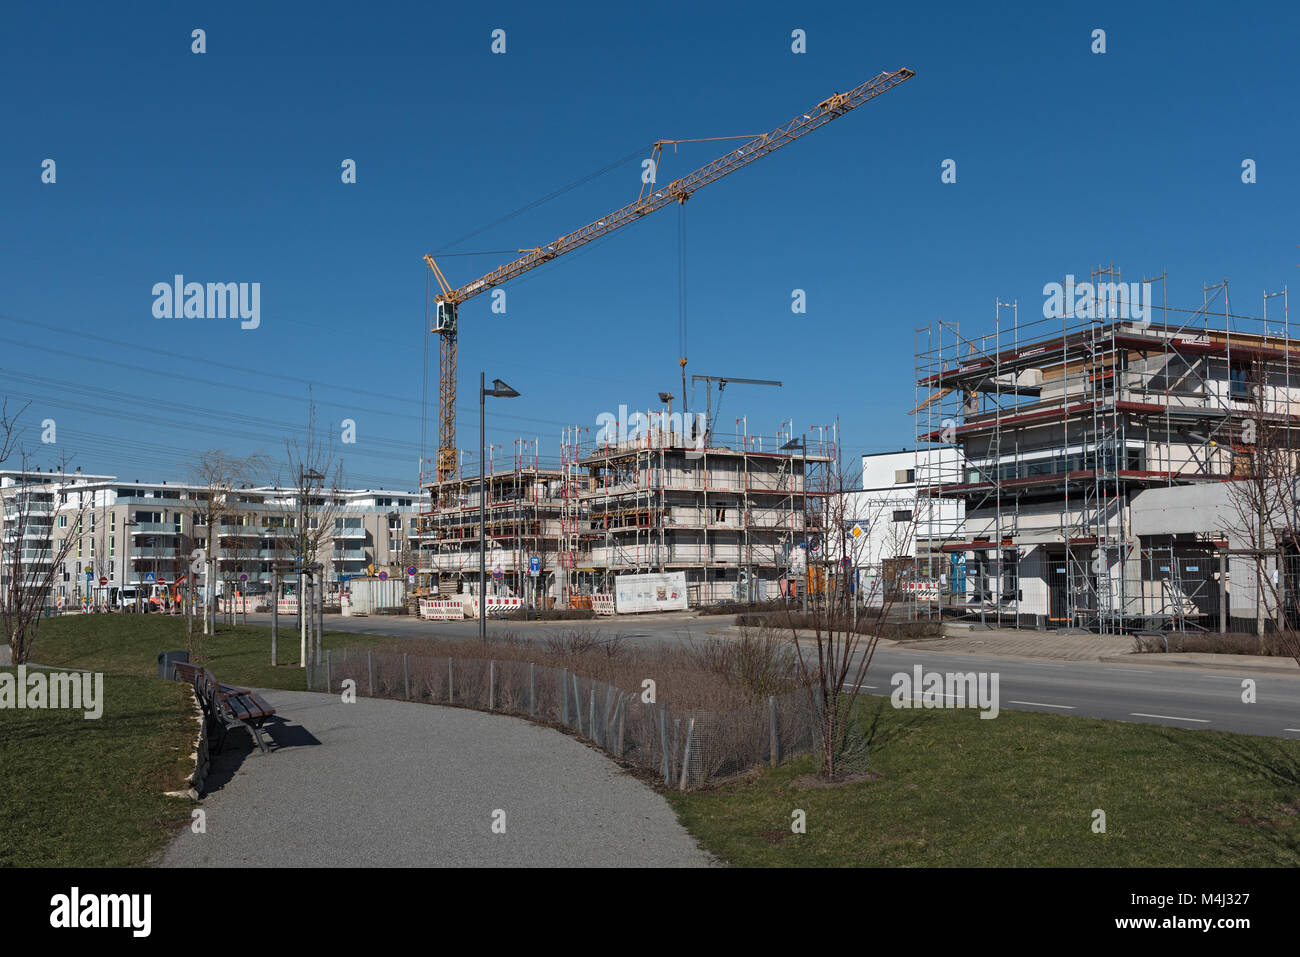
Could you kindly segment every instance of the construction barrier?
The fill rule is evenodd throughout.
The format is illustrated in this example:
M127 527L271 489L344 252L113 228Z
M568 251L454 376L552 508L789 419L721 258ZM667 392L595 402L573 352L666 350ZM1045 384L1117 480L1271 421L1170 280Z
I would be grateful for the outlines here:
M921 601L938 601L940 597L940 586L937 581L901 582L900 587L902 591Z
M296 598L290 598L288 599L280 599L276 601L277 613L280 614L297 615L298 611L298 603Z
M256 600L251 597L241 597L235 598L225 597L220 600L220 611L227 614L234 613L250 613L255 611Z
M486 613L488 617L502 615L523 607L523 599L516 597L506 597L488 596L486 602ZM465 602L466 613L468 617L476 619L479 615L478 597L469 597Z
M609 594L593 594L591 597L591 607L597 616L613 616L615 613L615 603L613 595Z
M460 620L466 617L466 604L460 600L438 600L420 599L419 604L419 615L422 619L435 620Z

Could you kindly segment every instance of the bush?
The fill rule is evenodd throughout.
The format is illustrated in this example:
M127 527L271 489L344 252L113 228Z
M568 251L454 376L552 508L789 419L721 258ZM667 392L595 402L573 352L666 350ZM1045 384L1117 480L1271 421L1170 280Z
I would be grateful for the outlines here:
M1162 637L1154 634L1134 635L1137 653L1206 653L1291 657L1277 634L1267 634L1261 637L1253 634L1235 633L1222 634L1194 632L1190 633L1172 632Z

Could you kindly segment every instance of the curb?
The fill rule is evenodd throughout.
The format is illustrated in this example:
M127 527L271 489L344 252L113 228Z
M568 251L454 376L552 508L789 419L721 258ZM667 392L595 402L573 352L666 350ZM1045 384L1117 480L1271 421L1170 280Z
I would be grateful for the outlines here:
M1172 660L1165 657L1163 653L1149 653L1102 657L1097 660L1106 663L1119 663L1151 665L1157 667L1178 667L1205 670L1239 670L1263 674L1295 677L1300 678L1300 669L1268 665L1244 664L1239 662L1223 663L1192 661L1177 659Z

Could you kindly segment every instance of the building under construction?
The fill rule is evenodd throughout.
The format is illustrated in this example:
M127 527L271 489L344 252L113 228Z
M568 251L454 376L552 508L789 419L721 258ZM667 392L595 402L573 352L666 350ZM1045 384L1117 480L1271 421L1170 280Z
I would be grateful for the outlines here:
M488 587L513 596L531 596L541 605L541 598L552 594L561 535L560 470L541 467L536 442L516 440L513 457L499 464L488 462L484 511L486 518L486 573L492 577ZM478 591L479 571L480 475L466 474L463 468L446 480L422 482L429 495L429 508L419 516L419 584L430 591L446 595ZM532 575L532 558L537 558L538 574Z
M615 576L655 572L684 572L691 606L737 601L762 601L797 593L807 565L805 547L818 548L829 494L837 488L835 439L809 439L805 447L787 431L772 435L700 433L698 437L674 428L671 415L651 412L643 417L648 426L629 438L591 432L583 427L566 430L562 440L563 510L560 566L567 579L562 586L565 596L611 591Z
M789 430L775 435L684 434L665 412L643 415L644 426L625 438L578 426L563 431L559 469L541 468L532 445L505 467L488 468L486 518L488 591L522 597L537 605L590 607L590 595L610 593L618 575L683 572L691 606L797 595L807 569L807 549L819 550L827 498L837 488L835 436L793 441ZM428 482L431 509L421 515L421 584L444 595L478 590L479 476L459 472L448 480ZM531 575L531 559L537 558L538 575Z
M1263 620L1267 598L1256 574L1282 565L1292 542L1273 541L1269 556L1245 554L1249 526L1233 493L1252 455L1256 426L1267 419L1289 448L1300 408L1300 343L1290 337L1285 291L1264 296L1262 317L1238 317L1229 308L1227 283L1205 287L1202 305L1187 310L1168 306L1164 277L1127 286L1113 267L1093 272L1090 283L1063 282L1061 318L1021 319L1018 304L995 302L992 329L973 334L948 321L917 332L915 417L919 449L957 447L959 455L917 455L917 496L964 500L966 521L960 535L918 543L918 554L947 556L918 571L942 585L922 614L963 614L991 622L1042 627L1077 627L1106 632L1148 629L1222 629ZM1152 288L1160 289L1160 303L1150 302Z

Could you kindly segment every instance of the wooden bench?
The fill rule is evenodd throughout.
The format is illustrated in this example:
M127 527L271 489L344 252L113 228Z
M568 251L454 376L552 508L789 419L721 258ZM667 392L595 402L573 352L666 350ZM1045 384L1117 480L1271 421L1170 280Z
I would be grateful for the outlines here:
M277 712L266 701L249 689L220 683L207 669L185 662L171 662L175 680L183 680L192 684L211 730L215 733L214 750L218 752L223 748L228 730L242 727L248 730L263 754L268 751L262 733L262 725Z

